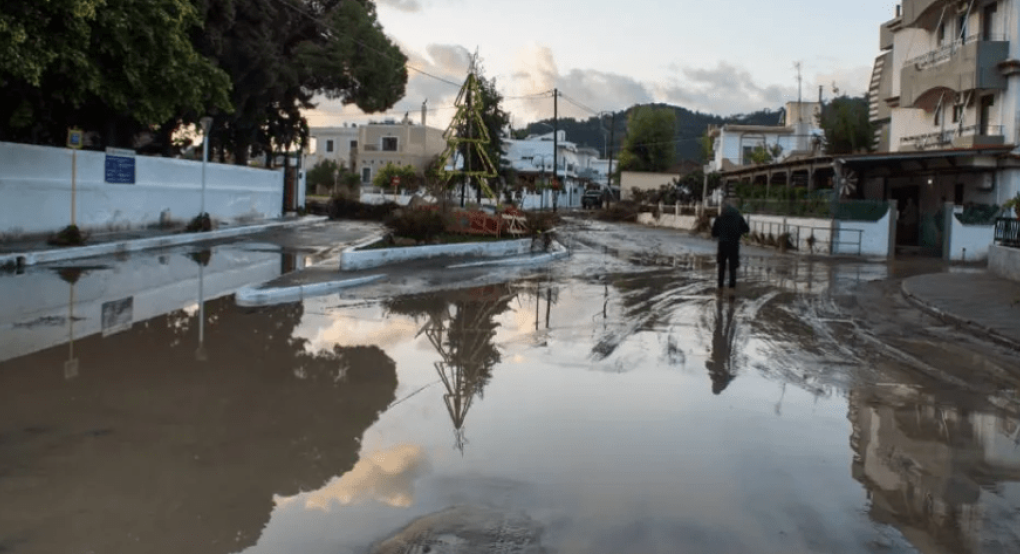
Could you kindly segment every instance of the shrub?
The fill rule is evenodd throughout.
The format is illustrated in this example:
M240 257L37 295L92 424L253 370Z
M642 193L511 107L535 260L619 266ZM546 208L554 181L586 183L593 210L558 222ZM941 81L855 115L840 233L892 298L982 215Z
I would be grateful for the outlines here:
M202 213L191 220L186 227L185 231L190 233L201 232L207 232L212 230L212 222L208 213Z
M530 212L525 212L525 215L529 231L534 234L544 233L557 226L562 220L559 214L551 212Z
M399 206L393 202L385 202L381 204L366 204L341 196L334 196L330 200L327 210L327 214L330 219L348 219L377 221L384 222Z
M640 208L636 202L632 201L620 201L611 204L607 209L598 212L597 217L601 219L609 221L628 222L636 222Z
M394 236L412 239L422 242L429 242L446 230L446 221L441 213L431 210L398 210L385 219L385 225L390 229Z
M80 246L84 244L88 237L75 225L69 225L48 239L48 244L55 246Z

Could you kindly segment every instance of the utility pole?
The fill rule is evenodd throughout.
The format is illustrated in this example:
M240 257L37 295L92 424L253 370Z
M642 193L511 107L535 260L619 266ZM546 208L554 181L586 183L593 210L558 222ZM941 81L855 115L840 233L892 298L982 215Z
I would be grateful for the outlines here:
M607 180L610 194L612 195L613 159L614 148L615 120L615 110L612 114L610 131L609 154L608 178ZM615 200L615 195L613 195L613 199Z
M553 213L557 212L559 191L556 186L558 183L558 89L554 89L554 129L553 174L554 191L553 202Z

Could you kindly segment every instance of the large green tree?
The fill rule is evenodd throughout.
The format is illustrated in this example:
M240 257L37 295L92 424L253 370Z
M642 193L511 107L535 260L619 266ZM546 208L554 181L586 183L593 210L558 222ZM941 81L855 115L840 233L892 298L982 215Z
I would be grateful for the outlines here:
M824 133L826 153L831 155L836 154L846 154L864 151L869 152L874 150L874 128L870 121L868 100L864 97L849 97L844 95L834 99L823 108L821 120L821 126Z
M674 164L674 136L676 124L676 116L674 110L667 108L656 108L649 106L637 106L629 113L627 134L619 158L619 169L625 171L645 171L649 172L664 171Z
M387 109L403 96L407 80L406 57L384 33L377 20L374 2L367 0L197 0L206 15L207 28L195 38L201 50L229 73L234 84L232 99L236 111L216 115L213 138L223 160L229 155L237 164L246 164L250 155L264 154L271 163L273 153L306 143L308 134L307 123L301 112L314 106L312 99L316 93L354 105L369 113Z
M0 66L0 139L62 144L68 126L78 126L98 134L101 145L130 145L138 131L150 130L181 114L231 109L228 95L231 85L227 75L194 49L190 33L203 23L190 0L6 0L0 20L0 45L4 52Z

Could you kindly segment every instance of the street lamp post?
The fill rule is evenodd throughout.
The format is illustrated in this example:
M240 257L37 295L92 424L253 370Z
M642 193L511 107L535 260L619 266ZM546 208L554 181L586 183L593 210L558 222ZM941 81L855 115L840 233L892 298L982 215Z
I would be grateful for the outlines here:
M209 138L209 134L213 120L211 116L203 116L200 120L203 132L203 149L202 170L201 191L200 216L206 214L205 203L206 181L206 172L208 156Z

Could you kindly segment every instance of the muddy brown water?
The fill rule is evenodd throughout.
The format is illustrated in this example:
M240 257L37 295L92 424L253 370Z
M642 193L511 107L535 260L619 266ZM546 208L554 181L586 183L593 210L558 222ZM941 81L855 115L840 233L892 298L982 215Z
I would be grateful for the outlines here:
M179 552L216 553L515 552L1020 553L1020 415L1013 390L963 390L888 354L850 327L846 301L862 283L888 275L884 266L748 258L744 283L735 297L715 296L709 256L609 252L609 247L579 249L568 263L501 282L392 295L392 285L263 309L238 308L228 293L140 320L122 314L143 312L141 295L131 304L98 294L99 312L81 304L72 318L49 315L9 327L23 342L73 323L85 331L72 342L41 338L37 349L0 360L0 553ZM73 286L84 290L106 278L101 267L77 275Z

